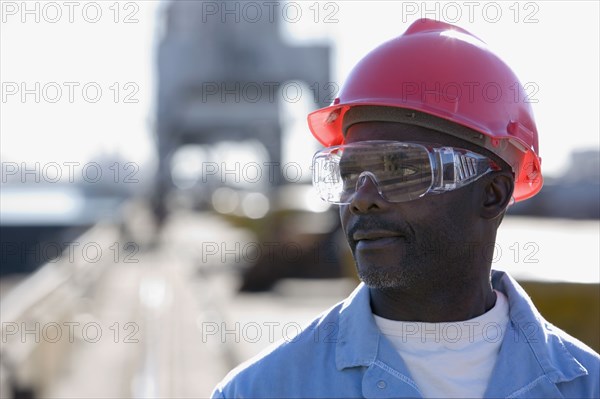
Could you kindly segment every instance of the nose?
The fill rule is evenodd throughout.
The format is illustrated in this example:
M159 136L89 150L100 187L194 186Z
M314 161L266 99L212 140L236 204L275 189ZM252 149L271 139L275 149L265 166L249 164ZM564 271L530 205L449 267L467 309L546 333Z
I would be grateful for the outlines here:
M384 207L386 202L381 195L379 191L375 176L370 172L364 171L358 178L355 191L351 199L350 208L353 213L363 213L378 210Z

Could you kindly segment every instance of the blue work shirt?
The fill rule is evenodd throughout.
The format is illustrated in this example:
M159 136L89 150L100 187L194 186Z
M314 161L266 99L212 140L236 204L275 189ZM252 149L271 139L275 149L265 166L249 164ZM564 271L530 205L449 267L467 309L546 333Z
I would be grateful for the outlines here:
M349 297L318 317L291 341L278 344L231 371L212 393L215 398L417 398L422 396L405 363L388 339L381 334L374 321L372 314L368 287L361 283ZM509 324L484 396L492 398L600 398L600 357L593 350L543 319L523 289L505 272L493 271L492 286L506 295L509 302Z

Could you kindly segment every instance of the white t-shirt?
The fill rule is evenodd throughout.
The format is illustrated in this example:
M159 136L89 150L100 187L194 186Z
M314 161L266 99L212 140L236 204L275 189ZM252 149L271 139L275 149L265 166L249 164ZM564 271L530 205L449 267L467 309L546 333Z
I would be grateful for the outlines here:
M497 297L494 307L484 314L468 321L436 323L394 321L374 315L375 321L380 330L390 341L404 360L413 378L425 398L459 398L483 397L497 357L509 320L509 308L507 298L500 292L495 290Z

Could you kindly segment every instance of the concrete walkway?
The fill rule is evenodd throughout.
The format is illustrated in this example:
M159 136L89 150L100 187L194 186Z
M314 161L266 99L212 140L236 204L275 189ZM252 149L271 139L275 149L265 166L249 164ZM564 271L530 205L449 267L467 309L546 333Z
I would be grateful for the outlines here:
M163 231L157 245L149 249L121 255L116 263L112 256L105 256L93 266L97 272L96 279L90 287L75 294L69 301L74 310L60 321L49 318L44 325L56 322L62 329L63 335L59 342L50 342L42 332L39 346L47 349L33 351L52 355L31 355L22 361L22 370L37 370L41 356L45 363L53 364L57 370L50 380L41 380L31 373L18 372L20 381L26 385L33 386L40 397L65 398L207 398L216 384L234 367L280 339L292 339L309 320L347 295L356 283L352 280L320 281L285 281L268 294L238 294L239 276L235 266L222 263L219 257L208 259L202 251L202 243L215 242L234 248L236 242L245 243L253 239L246 231L233 228L215 215L186 213L173 216ZM10 355L18 346L29 345L36 337L30 334L3 345L3 350ZM11 381L15 376L3 370L3 381ZM93 242L102 242L100 237L87 238ZM68 335L67 325L76 326ZM119 246L124 247L126 243L119 239ZM3 397L11 396L3 390Z

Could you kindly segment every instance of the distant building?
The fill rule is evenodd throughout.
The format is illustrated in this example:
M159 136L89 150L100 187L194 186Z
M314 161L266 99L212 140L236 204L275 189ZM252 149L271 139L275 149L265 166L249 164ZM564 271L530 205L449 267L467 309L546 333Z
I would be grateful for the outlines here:
M525 215L579 219L600 219L600 150L584 150L572 152L570 165L559 178L547 178L542 189L538 195L522 203L517 203L509 209L509 214L518 215Z
M159 159L159 179L155 201L158 214L164 213L164 197L172 186L169 165L170 158L178 147L188 144L209 144L224 140L257 139L266 147L270 162L281 162L281 130L279 118L278 102L293 94L299 83L325 88L330 79L329 50L328 46L290 46L282 41L279 30L279 13L269 13L262 9L260 17L253 12L251 19L243 10L244 2L222 1L172 1L165 10L164 33L158 48L158 86L157 135ZM325 106L329 100L325 94L315 104L315 108ZM281 87L289 89L282 93Z

